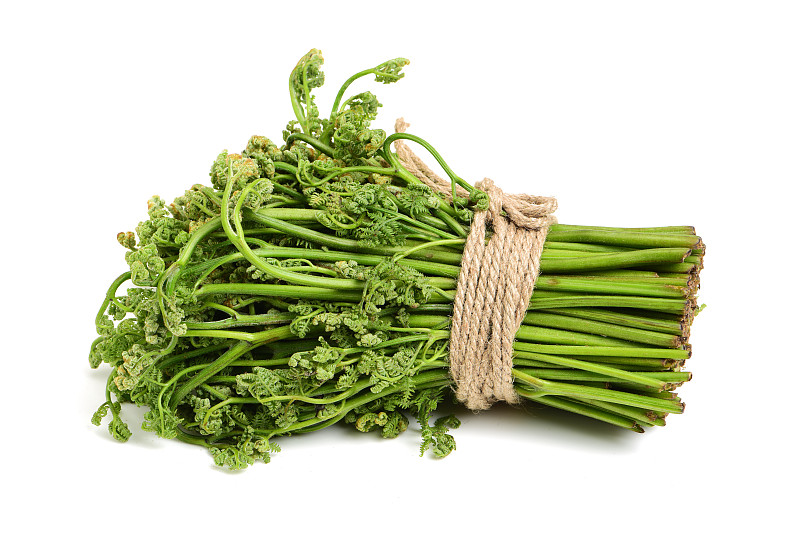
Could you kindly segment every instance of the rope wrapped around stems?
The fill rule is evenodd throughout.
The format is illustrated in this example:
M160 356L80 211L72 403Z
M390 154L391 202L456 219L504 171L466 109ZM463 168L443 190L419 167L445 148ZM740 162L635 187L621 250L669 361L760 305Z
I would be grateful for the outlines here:
M541 255L549 226L557 221L553 215L557 207L556 198L519 194L506 194L488 178L476 183L477 188L486 192L491 200L488 211L476 211L465 243L461 268L454 298L449 349L450 353L450 371L456 387L456 399L471 410L486 410L497 400L515 404L519 399L514 389L512 372L513 341L525 315L539 273ZM394 142L398 158L406 169L422 182L452 201L452 183L438 176L400 140ZM395 132L403 132L410 126L400 117L395 124ZM456 187L456 194L465 197L470 196L464 188ZM486 242L487 225L491 225L493 236Z

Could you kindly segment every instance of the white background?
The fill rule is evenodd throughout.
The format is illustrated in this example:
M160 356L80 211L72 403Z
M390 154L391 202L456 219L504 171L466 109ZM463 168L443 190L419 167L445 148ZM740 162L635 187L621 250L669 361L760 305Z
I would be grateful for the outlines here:
M202 2L14 2L3 6L0 100L4 194L2 211L3 378L2 478L12 497L3 498L0 525L22 531L71 525L83 532L156 532L171 529L235 532L441 531L442 527L480 532L574 532L788 531L797 528L788 508L797 502L797 205L800 135L799 13L796 2L692 1L493 2L228 2L213 7ZM695 321L691 381L680 390L687 412L642 435L542 409L516 410L500 407L478 415L462 413L463 426L455 432L458 449L447 459L419 458L416 426L392 442L344 428L279 440L284 452L237 475L216 468L201 448L158 439L138 429L141 411L123 412L135 433L129 444L118 444L88 420L102 398L106 371L91 371L86 363L96 309L110 281L126 267L115 233L136 227L152 194L174 199L193 183L205 181L211 162L221 150L239 151L253 133L276 139L291 116L287 77L298 58L314 46L323 51L328 82L316 98L324 110L348 75L398 55L412 59L405 79L390 87L360 80L353 90L373 90L384 104L376 126L390 130L397 115L438 148L456 172L472 182L488 175L507 190L558 196L562 223L623 226L694 225L708 247L700 297L709 306Z

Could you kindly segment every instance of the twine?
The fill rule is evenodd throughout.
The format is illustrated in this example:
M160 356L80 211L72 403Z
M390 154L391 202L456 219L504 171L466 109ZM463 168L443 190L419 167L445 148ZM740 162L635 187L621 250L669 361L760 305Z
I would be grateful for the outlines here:
M520 401L513 387L512 365L513 341L526 313L540 268L541 255L549 226L556 222L553 213L557 207L556 198L519 194L506 194L488 178L476 183L477 188L486 192L491 200L488 211L476 211L466 241L453 306L450 340L450 372L456 387L456 399L472 410L486 410L497 400L514 404ZM422 182L452 201L452 183L438 176L399 139L395 144L397 155L404 167ZM400 118L395 123L395 132L403 132L410 126ZM457 186L456 195L466 197L470 196L465 189ZM486 242L487 225L491 225L493 236Z

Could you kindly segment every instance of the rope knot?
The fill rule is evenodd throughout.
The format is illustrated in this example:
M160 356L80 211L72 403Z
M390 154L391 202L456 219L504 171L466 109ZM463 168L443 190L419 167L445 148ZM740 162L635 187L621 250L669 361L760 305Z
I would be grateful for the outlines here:
M536 229L551 225L556 221L553 215L557 208L557 202L555 198L551 197L536 196L527 194L505 194L490 178L486 178L474 185L478 188L486 192L490 198L489 217L492 222L505 216L518 227L528 229Z

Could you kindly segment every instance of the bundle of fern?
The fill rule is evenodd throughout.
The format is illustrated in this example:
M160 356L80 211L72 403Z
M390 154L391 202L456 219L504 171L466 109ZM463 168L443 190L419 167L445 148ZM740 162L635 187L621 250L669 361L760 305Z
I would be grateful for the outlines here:
M407 60L395 59L353 75L339 90L328 118L320 118L311 90L323 84L320 51L311 50L290 74L290 97L296 118L285 127L282 146L254 135L240 154L221 153L212 165L209 184L195 185L169 205L156 196L149 203L148 217L132 232L118 233L129 269L110 286L95 320L99 336L91 346L90 365L110 365L105 401L92 419L96 425L110 413L110 434L124 442L131 434L120 416L122 402L148 407L142 427L159 435L208 447L217 465L240 469L279 450L275 438L322 429L339 421L393 438L408 427L408 414L417 417L422 429L422 448L443 457L456 447L449 430L459 424L453 415L430 421L431 414L453 389L448 366L449 323L465 238L475 211L488 209L488 196L457 176L429 144L415 136L369 128L380 104L370 91L345 98L348 87L355 79L372 74L383 84L399 80ZM614 228L556 224L549 230L541 260L541 273L514 345L514 387L522 399L583 415L635 431L664 424L667 414L683 412L684 405L673 390L691 377L682 367L690 356L689 329L698 310L696 299L704 247L692 227ZM470 197L448 200L425 185L401 165L391 145L397 139L416 142L432 153L454 184L466 189Z

